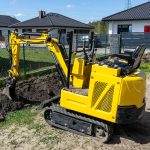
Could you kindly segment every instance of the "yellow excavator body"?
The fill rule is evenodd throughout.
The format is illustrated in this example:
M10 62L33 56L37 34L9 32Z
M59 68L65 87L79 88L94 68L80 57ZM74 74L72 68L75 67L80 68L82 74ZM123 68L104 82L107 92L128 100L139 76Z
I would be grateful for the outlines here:
M19 62L20 44L38 44L47 46L53 57L58 71L62 79L62 83L66 83L64 88L61 91L60 96L47 100L42 104L50 107L45 111L44 115L45 119L50 125L67 130L82 133L93 136L101 137L103 142L108 142L111 136L114 124L127 124L132 123L136 121L142 117L145 107L146 78L144 73L138 70L141 60L143 54L145 50L145 46L141 46L126 60L126 55L111 56L101 64L99 62L93 61L94 59L86 54L85 49L83 49L84 53L84 58L78 57L75 58L71 65L71 58L72 52L71 50L73 33L70 33L70 38L68 38L68 42L70 46L69 56L68 60L65 60L64 52L62 46L57 39L53 38L47 34L40 34L35 39L25 38L24 35L26 34L20 36L15 33L11 33L10 38L10 46L12 54L12 65L9 71L9 87L10 96L13 100L15 97L15 87L16 81L19 76Z
M140 114L142 114L144 110L140 111L139 110L145 106L145 95L146 79L145 74L139 71L133 73L129 75L124 77L120 77L120 69L109 68L105 66L101 66L96 64L97 65L92 65L91 75L89 72L89 80L86 81L89 83L89 87L86 89L81 89L71 88L70 90L66 89L62 89L61 93L60 106L66 109L72 110L76 112L82 113L90 116L114 123L121 122L120 120L120 116L122 112L119 112L121 108L124 110L132 109L133 108L136 112L137 110L137 114L130 114L126 113L123 117L127 117L123 120L128 122L122 122L123 123L128 123L132 122L135 116L133 115L139 115L139 120L140 118ZM78 66L76 69L73 70L79 70ZM80 82L75 83L80 85Z
M83 59L77 58L76 57L73 64L72 73L72 81L73 87L80 88L88 87L89 85L90 76L91 72L92 65L88 64L90 65L86 65L86 63Z

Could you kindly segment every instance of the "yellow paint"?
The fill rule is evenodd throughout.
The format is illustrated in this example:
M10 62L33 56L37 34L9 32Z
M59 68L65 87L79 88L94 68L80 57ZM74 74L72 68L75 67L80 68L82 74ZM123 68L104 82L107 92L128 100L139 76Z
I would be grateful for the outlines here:
M145 74L141 73L137 73L137 75L133 74L133 76L128 76L123 79L120 92L120 99L118 104L121 106L127 106L136 105L138 109L139 108L142 106L143 106L143 98L145 97L146 87L146 81Z
M72 71L73 82L73 86L79 88L83 88L84 86L84 88L89 86L90 75L91 71L91 65L87 65L85 61L85 60L79 58L75 58Z
M68 91L67 92L64 88L61 92L61 96L60 105L64 108L85 114L94 117L108 121L114 123L116 122L117 112L118 106L133 106L133 105L139 108L143 106L143 100L145 96L145 87L146 81L145 76L143 73L137 72L132 74L132 75L124 77L119 77L120 69L117 69L109 68L97 65L92 65L92 70L91 72L89 88L88 92L88 96L85 96ZM80 74L83 75L83 72L81 68Z
M145 96L145 92L146 82L145 74L139 71L125 77L120 77L121 69L116 69L110 68L106 66L101 66L97 64L92 65L87 63L84 59L75 58L73 64L71 77L70 81L72 81L73 87L81 88L88 88L88 96L84 96L81 94L76 94L68 90L62 89L61 93L60 106L70 110L73 110L77 112L101 119L111 122L116 123L116 118L118 106L135 106L139 108L143 106L143 100ZM47 39L50 36L47 34L42 34L41 37L33 39L24 39L16 34L11 32L10 39L10 46L12 50L12 66L9 72L9 76L17 79L19 75L19 62L20 44L31 44L35 43L44 45L48 47L50 51L54 53L66 77L67 75L68 69L65 61L61 53L60 49L58 45L58 40L53 38L48 43Z
M92 71L96 73L106 74L114 76L119 76L121 71L121 69L113 69L106 66L101 66L97 64L96 64L92 66Z

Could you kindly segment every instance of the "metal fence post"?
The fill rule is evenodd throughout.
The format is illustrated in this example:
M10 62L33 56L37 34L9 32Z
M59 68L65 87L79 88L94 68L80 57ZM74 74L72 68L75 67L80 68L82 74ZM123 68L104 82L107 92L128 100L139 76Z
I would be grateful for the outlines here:
M8 39L7 39L7 43L6 43L7 44L8 52L9 52L10 67L12 66L12 51L10 47L10 40L9 40L10 39L10 30L8 31L8 37L7 37ZM6 42L6 41L5 42Z
M25 47L23 43L23 67L24 73L24 77L26 77L26 72L25 59Z
M118 34L119 36L119 42L120 40L119 45L119 53L121 53L122 45L122 34Z

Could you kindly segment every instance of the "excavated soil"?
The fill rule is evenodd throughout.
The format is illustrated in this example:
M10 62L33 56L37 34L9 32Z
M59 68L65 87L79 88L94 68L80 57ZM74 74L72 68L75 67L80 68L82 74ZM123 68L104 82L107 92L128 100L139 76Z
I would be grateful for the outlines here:
M14 102L14 101L9 100L7 96L3 95L0 91L0 122L5 120L5 118L8 113L9 112L14 111L20 109L24 107L24 103L19 101Z
M42 102L40 101L46 100L50 97L52 97L59 94L60 92L61 87L62 89L62 83L61 85L60 79L57 73L56 73L52 75L49 75L41 77L35 77L25 81L19 82L17 85L16 90L17 96L18 94L21 98L26 99L29 101Z
M0 121L2 121L6 118L5 117L9 112L17 110L22 108L27 104L40 104L41 102L42 101L59 94L62 86L59 76L55 73L56 74L39 77L34 77L28 80L22 81L17 83L16 89L16 93L17 97L15 102L10 100L9 100L7 96L3 95L2 90L0 90Z

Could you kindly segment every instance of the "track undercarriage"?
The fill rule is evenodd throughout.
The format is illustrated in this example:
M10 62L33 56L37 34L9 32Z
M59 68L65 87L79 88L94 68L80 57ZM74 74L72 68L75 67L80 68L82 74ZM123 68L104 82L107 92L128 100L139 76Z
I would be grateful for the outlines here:
M109 141L113 133L113 125L109 123L101 121L97 119L88 117L89 116L82 115L78 113L64 109L65 108L60 107L55 104L54 104L46 110L44 114L44 115L46 122L52 126L65 130L70 131L77 134L83 135L87 135L91 136L96 137L102 142L105 143Z

